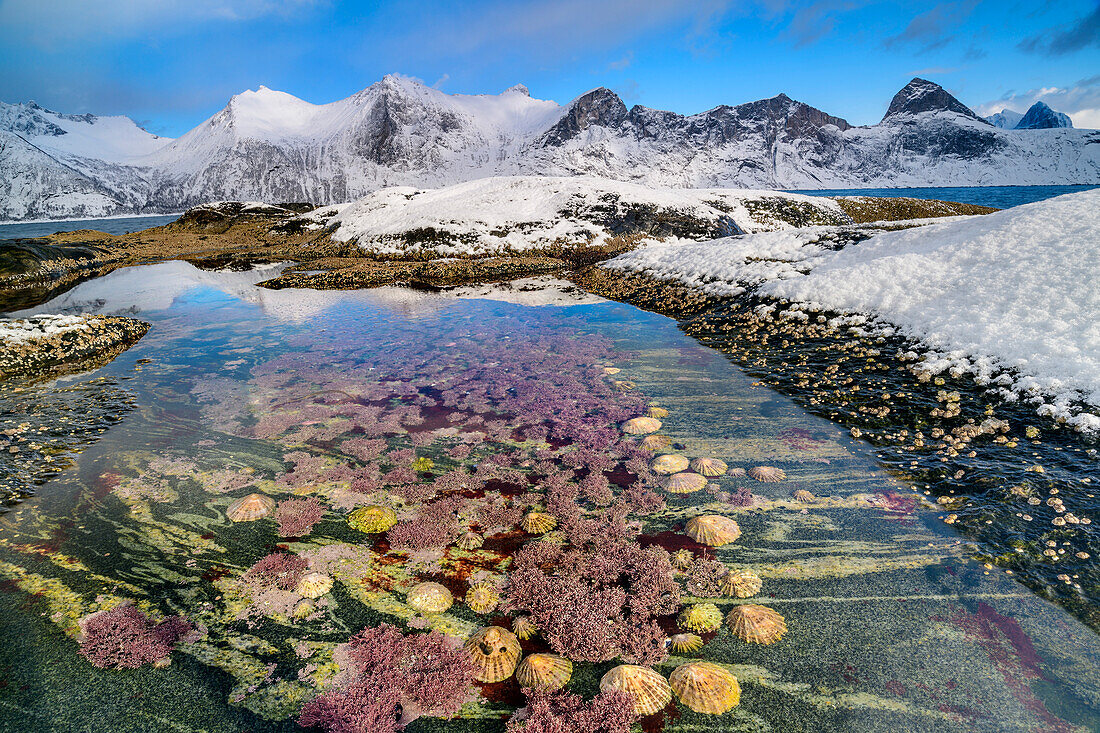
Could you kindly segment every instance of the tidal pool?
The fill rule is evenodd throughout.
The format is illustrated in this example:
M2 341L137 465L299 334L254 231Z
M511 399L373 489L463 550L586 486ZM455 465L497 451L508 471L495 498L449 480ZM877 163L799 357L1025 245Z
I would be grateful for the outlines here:
M660 650L633 648L622 655L647 659L664 675L691 658L719 663L737 675L741 704L719 717L697 713L675 702L642 721L644 730L799 731L1079 731L1100 729L1100 638L1072 615L1035 595L1001 570L984 567L923 496L882 469L872 448L769 389L681 332L674 321L545 280L436 294L395 288L348 292L257 289L270 272L206 273L181 262L119 271L79 286L38 311L133 314L154 324L143 341L98 372L2 395L8 420L23 403L40 405L40 419L81 423L71 446L92 445L0 518L0 729L290 731L302 704L339 682L340 645L363 628L389 622L407 633L434 629L463 639L490 622L508 628L517 612L499 606L479 615L461 601L471 583L485 581L509 595L508 577L521 546L586 541L596 547L621 535L645 548L690 551L694 564L674 576L678 604L713 603L725 614L738 604L763 604L783 615L788 632L768 646L742 641L723 625L697 652L665 656L661 636L678 631L676 615L651 597L642 619L609 619L625 631L647 629ZM178 642L166 667L99 669L78 653L79 619L127 600L154 619L180 614L200 630ZM722 459L731 469L694 493L672 494L649 468L639 437L622 435L620 424L655 407L670 445L657 453ZM421 716L407 730L499 731L524 698L514 678L483 686L453 721ZM265 580L255 568L272 554L297 556L333 580L332 589L315 599ZM281 503L313 499L324 509L318 522L273 512L252 522L230 521L230 503L254 492ZM724 515L741 526L738 540L714 549L687 538L684 522L700 514ZM424 615L407 604L407 591L418 581L439 582L459 600L443 613ZM524 654L548 650L552 632L584 658L606 656L602 628L579 641L549 628L523 643ZM761 592L744 600L719 594L713 561L760 576ZM387 533L363 533L346 521L354 509L375 503L393 508L397 524ZM603 674L622 660L576 661L567 690L592 697ZM542 538L517 526L531 509L554 513L560 525ZM755 481L744 472L760 465L779 468L776 482ZM461 550L456 542L469 530L483 536L482 546ZM98 422L97 408L123 419Z

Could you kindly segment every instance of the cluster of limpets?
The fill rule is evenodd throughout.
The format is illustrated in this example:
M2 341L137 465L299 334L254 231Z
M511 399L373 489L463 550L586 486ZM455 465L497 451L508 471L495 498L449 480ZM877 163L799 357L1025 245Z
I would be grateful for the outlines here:
M731 471L727 463L718 458L698 457L691 459L681 455L669 453L657 456L651 463L651 469L662 478L662 486L672 494L686 494L698 491L706 487L710 478L726 475L746 475L757 481L771 483L784 481L787 477L785 471L775 466L755 466L746 471L738 468ZM651 404L645 414L625 421L620 427L625 435L642 436L641 447L656 453L671 447L673 440L667 436L657 434L663 425L662 421L669 413L667 409ZM620 370L614 367L605 367L604 372L609 375L619 374Z

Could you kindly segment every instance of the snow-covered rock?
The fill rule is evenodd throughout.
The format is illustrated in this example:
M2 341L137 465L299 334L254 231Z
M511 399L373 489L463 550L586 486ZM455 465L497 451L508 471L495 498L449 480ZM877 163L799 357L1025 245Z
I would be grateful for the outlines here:
M604 266L675 280L718 294L737 294L747 290L798 304L800 308L867 316L926 345L935 354L939 367L975 372L981 379L1005 371L1015 376L1005 394L1041 402L1041 412L1061 418L1083 430L1100 431L1100 417L1075 407L1080 401L1100 409L1100 257L1100 189L1058 197L979 217L961 217L906 230L880 232L869 238L853 229L818 227L727 238L709 242L652 243L608 261Z
M436 187L501 175L595 176L663 187L837 188L1098 183L1100 176L1100 132L1065 129L1042 132L1003 130L982 120L938 85L916 78L895 96L882 123L861 128L784 95L686 116L637 106L628 109L617 94L600 87L563 106L534 98L520 85L497 95L450 95L405 77L391 75L348 98L320 106L265 88L235 95L223 110L176 140L153 137L125 118L61 115L30 105L0 105L0 218L11 219L179 211L214 199L341 204L391 186Z
M789 220L838 224L849 220L834 200L768 191L721 189L684 189L656 188L588 176L564 177L491 177L438 189L419 190L409 187L386 188L348 205L324 208L301 216L301 220L333 228L332 240L353 241L374 253L406 255L428 253L438 256L478 256L558 246L603 245L616 235L642 235L702 239L728 234L790 228Z

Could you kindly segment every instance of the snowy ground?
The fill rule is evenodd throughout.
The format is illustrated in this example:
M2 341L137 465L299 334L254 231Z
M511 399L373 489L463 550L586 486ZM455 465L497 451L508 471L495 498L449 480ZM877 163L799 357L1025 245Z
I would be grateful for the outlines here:
M430 252L440 256L486 255L508 251L519 252L561 243L602 245L614 235L610 223L629 219L637 212L656 211L696 223L700 229L754 232L791 227L780 218L767 213L767 202L782 202L803 207L818 221L839 222L847 219L834 200L799 195L757 190L655 188L594 177L553 177L519 176L487 178L437 189L420 190L408 187L386 188L348 205L324 208L303 217L319 225L337 225L332 238L338 241L355 241L370 251L391 254Z
M699 242L652 243L613 259L606 266L678 281L721 296L750 292L795 302L801 311L824 310L871 317L862 328L895 331L926 344L923 365L931 372L970 373L1010 399L1029 399L1040 404L1039 412L1060 418L1085 431L1100 432L1100 417L1073 406L1083 402L1100 409L1100 189L1067 195L979 217L964 217L900 231L881 232L859 242L864 235L835 227L816 227Z

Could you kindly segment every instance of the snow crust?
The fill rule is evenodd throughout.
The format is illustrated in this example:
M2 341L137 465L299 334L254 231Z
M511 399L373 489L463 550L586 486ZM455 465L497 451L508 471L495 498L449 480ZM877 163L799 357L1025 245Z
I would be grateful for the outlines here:
M831 199L757 190L653 188L631 183L587 176L567 177L518 176L486 178L438 189L419 190L408 186L383 189L346 206L330 207L308 214L303 218L336 227L332 237L338 241L355 241L371 251L399 254L428 250L446 256L489 254L506 250L523 251L558 242L604 244L614 233L598 222L605 211L630 207L655 207L688 215L703 222L720 223L748 232L790 226L781 220L761 221L751 215L744 202L750 199L782 199L807 205L838 219L844 218L839 206ZM409 234L429 230L445 232L446 238L410 242Z
M21 344L47 338L59 334L74 331L89 330L84 318L77 316L54 314L42 314L30 318L0 319L0 342L10 345Z
M970 373L1009 399L1027 399L1039 405L1039 412L1064 421L1084 431L1100 431L1100 417L1078 405L1100 406L1100 191L1085 191L978 217L963 217L906 230L883 232L835 251L837 228L819 227L694 243L652 243L605 263L609 267L646 273L688 284L716 294L734 295L748 291L796 303L794 311L833 311L851 315L860 332L899 333L923 343L928 350L920 367L930 372Z

